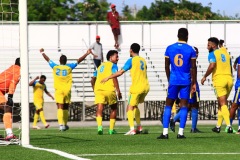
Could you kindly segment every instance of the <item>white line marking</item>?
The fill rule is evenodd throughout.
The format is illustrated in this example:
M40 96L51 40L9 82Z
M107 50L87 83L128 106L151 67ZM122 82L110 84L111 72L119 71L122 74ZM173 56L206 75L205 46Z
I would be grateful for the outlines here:
M120 154L79 154L78 156L86 157L89 156L127 156L125 155L129 156L142 155L154 155L152 154L157 155L237 155L235 154L240 155L240 153L122 153Z
M63 157L74 160L87 160L89 159L82 158L68 153L53 149L49 149L43 148L35 147L31 145L21 145L26 148L40 150L47 151L53 153L54 153Z

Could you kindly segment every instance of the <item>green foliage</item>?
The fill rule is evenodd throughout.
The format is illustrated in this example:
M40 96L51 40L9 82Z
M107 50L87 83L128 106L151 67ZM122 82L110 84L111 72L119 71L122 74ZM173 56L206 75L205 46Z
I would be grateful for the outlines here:
M12 1L6 0L1 0L0 13L0 17L2 21L14 21L18 20L18 15L19 17L18 10L18 0L10 0Z

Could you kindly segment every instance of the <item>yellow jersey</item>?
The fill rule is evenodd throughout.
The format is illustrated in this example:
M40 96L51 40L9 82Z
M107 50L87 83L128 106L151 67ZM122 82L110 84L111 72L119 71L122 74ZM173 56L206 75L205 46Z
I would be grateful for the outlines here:
M34 103L43 103L44 101L43 95L46 90L46 85L44 84L39 83L39 81L35 81L33 84L33 90L34 98L33 96L34 100Z

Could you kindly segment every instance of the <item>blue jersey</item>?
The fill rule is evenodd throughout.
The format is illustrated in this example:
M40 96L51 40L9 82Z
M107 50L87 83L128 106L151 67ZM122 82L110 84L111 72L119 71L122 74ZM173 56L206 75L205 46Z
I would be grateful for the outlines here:
M240 77L238 77L238 65L240 65L240 58L238 58L237 61L237 73L235 86L235 90L239 89L237 88L240 87Z
M165 54L165 58L169 58L171 67L169 83L172 85L189 85L191 82L191 74L190 70L191 66L191 59L196 59L196 52L193 47L184 42L180 41L178 42L173 44L167 47Z

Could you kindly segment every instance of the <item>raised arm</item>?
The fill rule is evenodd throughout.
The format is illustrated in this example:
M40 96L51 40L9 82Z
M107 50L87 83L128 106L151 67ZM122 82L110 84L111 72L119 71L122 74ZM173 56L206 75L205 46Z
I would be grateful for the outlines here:
M35 77L29 84L29 86L33 86L34 82L38 79L39 79L39 76Z
M49 62L50 59L49 58L45 53L43 47L42 49L41 47L40 52L46 61Z
M82 62L90 53L92 53L90 49L88 49L86 53L77 60L77 62L78 64Z

